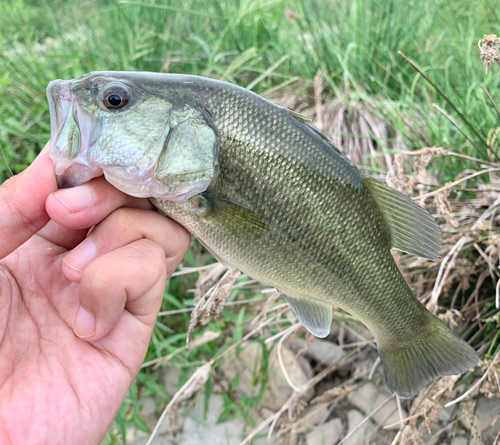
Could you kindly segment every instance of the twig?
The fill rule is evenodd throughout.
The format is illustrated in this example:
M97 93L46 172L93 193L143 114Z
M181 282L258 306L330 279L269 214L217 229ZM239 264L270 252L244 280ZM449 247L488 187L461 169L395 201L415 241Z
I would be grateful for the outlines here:
M231 306L249 304L260 302L265 300L262 298L258 299L251 299L241 300L229 302L226 302L222 305L226 307ZM168 311L164 311L159 313L158 316L163 316L174 315L184 313L191 312L196 308L192 307L188 307L190 308L186 308Z
M422 412L418 412L420 413L415 414L400 420L391 424L387 425L384 426L383 429L390 429L394 427L399 425L404 424L408 421L418 417L422 416Z
M448 156L455 157L471 161L480 163L494 167L498 167L498 164L489 161L474 157L455 152L454 151L445 149L441 147L430 147L419 150L413 151L406 151L398 152L402 155L407 156L424 156L428 155L435 156Z
M193 393L199 389L200 384L204 384L208 378L214 360L198 368L190 378L177 392L164 410L157 423L146 445L150 445L158 431L166 415L172 406L177 403L178 398L181 400L185 398L191 397Z
M473 240L473 238L463 235L453 247L441 263L437 278L434 286L429 304L434 313L437 309L437 304L439 296L450 271L454 264L455 259L463 245ZM497 198L490 206L476 221L471 228L470 232L475 230L482 222L486 220L489 216L500 204L500 198ZM451 261L447 268L445 274L444 271L445 267L451 257Z
M496 111L498 116L500 117L500 111L498 108L496 103L487 89L484 84L481 84L482 89L484 90L488 97L490 101L494 107Z
M292 332L296 330L297 328L302 326L301 323L296 323L285 330L271 337L267 338L264 342L266 344L272 343L273 342L277 339L281 337L286 335L287 336Z
M493 445L498 445L500 442L500 431L499 431L492 444Z
M156 370L161 364L171 361L170 360L174 357L188 348L188 346L186 345L177 349L171 353L166 356L155 359L144 363L140 369L148 367L152 365L157 365L152 369ZM190 348L197 347L219 338L220 334L216 332L210 331L205 331L202 335L193 340L190 344Z
M478 146L474 143L470 137L465 133L454 119L440 107L436 104L434 102L433 107L435 108L447 118L469 142L473 147L481 153L482 153Z
M398 54L404 58L429 84L433 86L438 93L452 108L460 117L477 137L482 141L485 146L487 146L486 142L476 129L465 117L448 98L430 79L430 78L423 73L403 52L399 51L398 50ZM488 157L478 147L478 151L486 158Z
M374 374L377 368L381 361L380 356L377 356L377 358L374 363L369 374L368 379L368 380L372 380Z
M271 415L255 428L245 439L240 445L246 445L250 443L256 435L262 431L265 427L271 423L274 427L282 413L286 411L295 398L300 396L318 383L333 371L340 367L350 363L355 359L359 352L354 351L341 358L313 378L306 384L302 386L300 392L294 392L292 395L277 413Z
M11 176L14 176L14 174L11 169L8 163L6 155L1 145L0 144L0 149L2 153L4 160L5 164L7 168L10 173Z
M500 280L497 281L496 290L495 305L498 310L500 307Z
M214 263L214 264L197 267L189 268L183 268L180 270L172 274L172 277L187 274L193 273L212 268L218 264L219 263Z
M214 359L215 362L223 358L233 352L240 344L249 339L254 335L262 330L266 326L268 325L277 318L289 308L283 308L285 309L278 313L259 325L247 334L240 340L234 344L225 351L219 356Z
M381 409L390 401L397 395L394 394L390 396L383 402L377 407L368 415L354 428L336 445L341 445L345 443L351 436L367 422Z
M468 390L461 396L445 405L445 409L459 402L465 398L481 384L486 378L497 360L500 356L500 351L499 351L494 358L481 378Z
M402 433L403 428L406 422L406 419L403 419L403 416L401 404L399 396L396 395L396 398L398 410L401 426L393 441L390 445L395 445L397 444Z
M394 439L391 443L391 445L397 445L397 444L402 433L402 432L403 431L399 430Z
M431 311L435 313L437 312L438 304L438 300L447 278L451 270L454 265L456 257L464 245L468 242L473 241L473 238L465 236L462 236L459 240L448 253L441 263L439 271L434 286L428 306L429 306ZM445 267L449 261L449 264L445 272Z
M286 332L281 338L278 344L278 352L277 350L278 359L281 369L286 380L289 385L294 391L298 392L302 391L298 387L294 385L289 376L284 365L281 352L282 346L285 339L295 331L302 326L301 323L297 323L286 330Z
M473 178L484 174L493 172L500 171L500 168L490 168L483 170L479 171L453 182L446 185L432 192L427 193L413 198L411 199L418 200L422 200L436 195L446 190L453 188L461 183Z
M257 426L253 432L248 435L240 445L246 445L250 443L256 435L262 431L265 427L271 423L275 423L274 420L280 417L282 413L288 409L288 406L292 399L293 394L285 403L278 412L270 416L263 421Z

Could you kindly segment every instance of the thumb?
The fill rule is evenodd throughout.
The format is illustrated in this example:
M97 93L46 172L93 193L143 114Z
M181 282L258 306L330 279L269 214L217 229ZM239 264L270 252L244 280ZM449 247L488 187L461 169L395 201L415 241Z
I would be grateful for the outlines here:
M0 259L8 255L16 249L42 228L50 219L45 209L45 202L49 194L57 190L57 185L52 162L48 155L48 143L35 160L26 170L3 183L0 187Z

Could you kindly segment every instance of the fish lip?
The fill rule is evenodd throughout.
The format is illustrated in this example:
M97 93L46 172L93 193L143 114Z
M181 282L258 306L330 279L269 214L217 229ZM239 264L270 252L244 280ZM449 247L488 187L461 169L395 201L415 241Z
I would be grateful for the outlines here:
M58 187L63 188L76 186L103 174L102 168L89 164L88 155L91 145L95 141L91 140L93 127L99 128L98 118L83 111L74 96L72 90L75 81L66 81L58 79L50 82L47 88L47 97L49 104L51 123L51 134L49 156L53 160ZM71 153L67 146L58 146L60 136L69 118L74 120L78 129L78 149L76 153Z
M93 178L104 175L102 169L89 167L86 165L79 163L60 161L54 161L58 189L74 187L82 184Z

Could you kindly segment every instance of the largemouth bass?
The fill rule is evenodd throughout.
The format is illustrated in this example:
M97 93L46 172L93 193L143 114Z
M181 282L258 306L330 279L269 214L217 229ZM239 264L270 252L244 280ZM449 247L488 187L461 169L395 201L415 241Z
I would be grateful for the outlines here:
M463 373L478 364L478 354L415 298L396 265L390 252L391 247L432 260L439 259L441 239L439 226L427 212L409 198L367 175L353 164L322 134L301 116L242 88L224 82L196 76L129 72L95 72L70 81L55 80L48 87L52 127L50 154L62 187L75 186L102 174L117 188L130 195L149 198L159 210L185 227L220 261L278 289L303 325L315 336L324 337L329 334L334 304L352 314L367 326L375 338L389 388L402 397L411 397L438 376Z

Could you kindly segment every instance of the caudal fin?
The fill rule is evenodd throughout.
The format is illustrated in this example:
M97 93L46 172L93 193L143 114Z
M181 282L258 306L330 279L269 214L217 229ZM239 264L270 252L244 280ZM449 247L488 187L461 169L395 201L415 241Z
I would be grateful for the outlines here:
M461 374L474 367L479 362L479 357L475 350L456 334L447 327L441 320L429 313L429 321L432 325L427 338L417 338L401 347L394 347L394 344L384 345L383 341L378 343L379 354L383 365L387 384L390 390L403 398L408 398L417 394L429 382L441 376Z

